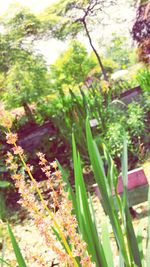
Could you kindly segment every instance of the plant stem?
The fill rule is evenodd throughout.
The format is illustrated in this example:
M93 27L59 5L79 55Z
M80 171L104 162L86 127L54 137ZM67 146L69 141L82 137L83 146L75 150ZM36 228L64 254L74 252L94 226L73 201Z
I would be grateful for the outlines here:
M37 185L36 181L33 176L29 168L24 160L24 159L20 152L18 152L20 158L30 178L34 184L41 201L45 209L48 213L53 221L54 225L58 231L64 245L66 249L66 250L73 262L75 267L79 267L79 266L75 258L74 257L70 248L63 233L60 228L59 224L57 222L54 217L54 215L45 203L44 199L40 190ZM13 144L16 149L17 147L17 146L15 142ZM9 132L11 131L8 128Z

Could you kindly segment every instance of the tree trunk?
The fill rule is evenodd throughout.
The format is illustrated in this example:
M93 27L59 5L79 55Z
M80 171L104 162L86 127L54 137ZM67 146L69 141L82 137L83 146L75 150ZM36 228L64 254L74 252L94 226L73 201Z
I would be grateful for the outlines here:
M25 112L26 115L28 119L28 121L33 123L34 121L35 123L34 117L30 108L30 107L27 102L24 102L23 105Z
M87 27L87 25L85 21L85 18L82 22L88 38L89 40L90 45L92 49L95 54L98 61L99 65L101 69L105 80L108 82L108 77L105 69L102 62L100 57L92 42L92 41L89 31Z

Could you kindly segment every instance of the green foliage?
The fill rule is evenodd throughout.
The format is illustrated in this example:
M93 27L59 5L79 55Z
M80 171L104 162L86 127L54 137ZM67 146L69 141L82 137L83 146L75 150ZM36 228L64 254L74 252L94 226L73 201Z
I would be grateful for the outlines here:
M146 115L143 107L139 104L135 102L133 102L128 105L128 118L127 122L131 136L133 137L137 137L142 136L145 131L145 115Z
M15 14L11 18L9 17L5 19L3 18L2 24L3 23L5 27L7 27L12 36L14 36L15 42L16 40L19 44L24 37L27 37L36 35L40 32L41 24L39 19L26 8L20 7L16 7L14 11L15 11ZM14 13L13 11L12 13Z
M103 139L103 142L106 142L109 150L113 158L118 159L121 154L124 134L128 141L128 147L130 155L138 157L139 142L139 138L144 141L143 139L145 131L145 138L147 138L147 111L142 104L133 102L127 106L121 101L112 99L112 93L111 89L106 92L103 87L99 88L99 83L94 82L88 89L85 88L80 91L80 94L74 92L70 90L70 95L63 95L63 101L57 98L51 102L48 99L47 101L41 100L38 105L37 112L37 120L42 121L44 117L45 119L52 118L53 122L59 128L62 138L71 144L71 137L70 133L73 129L75 136L78 148L83 157L87 160L87 153L85 139L84 122L88 113L89 120L96 119L98 124L93 130L96 140Z
M121 69L125 69L130 66L136 63L136 57L133 48L129 47L127 38L126 37L118 36L117 37L114 33L114 36L111 42L111 43L106 50L106 54L108 58L110 58L115 62L118 64L118 68Z
M123 139L125 135L128 142L128 146L129 152L135 156L135 154L138 158L139 141L137 141L143 139L144 135L147 136L146 125L147 121L146 120L146 111L144 107L142 107L140 103L132 102L126 107L121 101L115 102L115 100L113 104L108 111L107 118L107 129L105 134L104 135L104 139L106 142L108 147L111 154L114 158L120 157L122 149ZM116 107L114 106L119 105L120 107Z
M7 215L7 211L6 200L6 192L7 188L9 188L11 184L9 181L4 180L0 180L0 218L1 220L5 220Z
M38 102L36 114L36 119L38 122L42 122L44 117L44 120L48 120L50 118L58 128L61 134L62 138L68 142L71 146L71 132L74 131L75 136L78 148L83 156L87 159L87 154L85 138L85 133L84 124L87 114L89 114L90 119L97 118L99 125L99 130L104 134L106 127L107 120L105 119L108 117L107 112L108 112L109 100L105 104L105 97L109 96L107 93L104 98L103 91L101 94L98 85L95 84L95 87L91 87L88 89L80 89L80 94L76 92L76 93L72 90L69 91L69 94L64 95L58 98L53 99L52 102L48 99L46 100L42 99Z
M10 182L6 181L7 180L4 180L0 181L0 188L6 188L10 186Z
M139 253L137 243L134 232L130 215L128 208L128 204L126 200L121 203L120 216L122 213L122 209L125 208L123 217L125 218L122 222L122 227L121 227L118 215L116 212L112 190L114 187L116 194L116 199L118 202L118 207L120 207L120 200L117 196L117 192L116 188L117 184L115 180L114 164L111 159L106 150L107 159L109 159L108 164L109 168L108 169L108 174L106 175L103 162L97 148L96 144L92 138L90 128L87 121L86 127L88 150L90 157L95 178L100 190L105 212L108 214L109 218L114 234L116 242L121 253L123 258L124 263L128 266L134 266L134 263L141 267L141 262ZM124 193L127 200L127 196L126 194L127 190L126 185L127 181L125 179L127 176L127 156L126 152L127 150L124 142L123 165L122 164L123 173L123 177ZM124 237L124 233L126 233L128 243L129 255L126 247Z
M81 1L83 0L75 1L71 1L65 0L67 1L61 1L61 0L54 4L52 5L48 8L47 9L43 15L44 20L47 30L47 32L50 32L52 36L62 40L70 36L74 38L81 30L85 30L84 31L91 47L97 59L97 61L103 74L105 80L108 81L108 79L107 74L100 56L97 50L94 46L92 38L90 34L90 30L88 29L89 23L90 22L91 22L91 26L95 25L93 19L95 14L97 20L97 15L98 11L103 11L104 8L105 10L105 5L100 1ZM112 4L110 0L106 0L106 6ZM48 24L47 21L47 17L48 19Z
M24 106L27 117L32 117L31 111L28 105L30 103L37 101L41 95L47 94L50 85L49 80L48 72L46 64L42 56L38 54L36 55L32 48L33 37L37 32L40 24L37 18L25 9L14 10L16 12L11 16L2 19L1 25L3 25L4 29L0 34L0 51L2 56L0 60L0 82L1 94L3 98L6 102L7 107L12 108L22 106Z
M144 92L146 93L147 92L149 96L150 94L150 70L147 68L142 69L139 73L138 72L137 79L143 91Z
M80 155L77 153L74 140L73 138L73 152L74 168L75 180L76 196L76 200L77 206L76 204L77 209L75 210L79 225L79 230L80 230L84 240L85 240L88 245L88 251L91 256L92 254L92 259L96 264L97 267L106 266L106 260L101 242L100 241L96 227L96 223L92 218L90 211L90 206L88 202L88 198L83 178L81 166Z
M35 15L31 14L27 9L21 8L17 8L16 6L15 10L10 10L11 16L6 16L1 18L0 23L3 29L0 34L0 51L1 55L0 62L0 71L4 72L5 73L11 68L13 64L21 60L23 65L23 60L27 58L25 57L33 53L33 49L32 47L33 37L38 31L40 23Z
M65 173L60 166L65 184L65 191L69 191L69 199L72 199L73 205L73 214L76 215L78 222L78 231L86 243L88 252L92 260L96 267L114 267L116 263L116 255L113 254L114 242L121 260L118 266L139 267L143 267L143 261L148 267L149 261L149 247L150 243L149 236L149 224L148 227L148 236L146 248L146 253L147 255L145 260L143 260L143 249L140 243L139 234L136 237L128 205L128 188L127 190L128 178L127 171L128 171L127 148L127 143L125 138L123 144L122 167L123 187L124 191L121 199L117 192L118 175L116 168L112 159L105 145L101 144L103 148L103 157L99 152L97 145L92 135L88 120L87 118L86 123L86 137L87 145L90 161L96 182L101 194L101 200L103 204L104 211L107 217L101 224L101 235L99 235L91 196L88 196L82 172L80 156L79 152L77 151L74 136L72 140L75 183L75 193L71 188L69 181L68 181ZM25 267L26 265L10 225L8 225L8 230L19 267ZM55 223L56 229L50 229L55 233L57 240L61 242L62 235L60 234L57 222ZM113 245L108 228L107 221L113 232ZM74 266L81 266L76 257L74 260ZM53 220L55 220L47 206L45 205L46 208ZM42 195L37 191L40 197L41 201L44 201ZM149 192L148 200L150 206L150 190ZM105 160L107 164L107 172L105 169ZM30 172L31 179L34 179Z
M5 81L6 92L4 95L4 99L7 103L7 105L9 108L22 106L25 103L31 103L37 101L41 95L46 95L49 91L49 84L48 73L45 64L41 58L33 56L27 56L26 59L21 62L17 62L10 68L9 72Z
M96 63L93 58L89 57L85 47L79 42L75 40L71 42L70 46L66 51L62 53L56 61L51 67L51 78L53 87L57 92L57 90L62 92L62 90L64 91L69 89L78 89L85 81L87 77L89 72L96 66Z
M104 163L93 138L91 132L89 125L87 120L86 125L86 131L88 150L92 167L96 181L98 185L103 203L104 211L106 212L113 231L118 252L121 255L122 261L119 266L142 266L142 254L139 250L138 244L132 223L128 205L127 178L127 151L126 142L124 142L123 149L122 169L123 173L124 199L119 199L116 188L117 184L116 171L113 161L107 151L106 147L104 147L104 153L107 160L108 168L107 175L104 168ZM90 197L89 201L86 189L82 174L80 156L76 149L75 142L73 138L73 154L74 162L75 184L75 188L76 200L74 208L76 216L77 216L79 225L79 230L88 245L88 250L96 264L97 267L114 266L113 257L108 260L106 257L108 256L108 247L109 249L109 256L112 249L111 242L109 238L109 232L106 226L102 225L102 237L98 238L97 234L95 217L93 213L92 202ZM113 189L114 189L119 211L117 211L115 201L114 203ZM68 184L68 190L70 187Z
M70 11L70 10L74 9L76 5L84 4L84 1L76 1L78 2L67 0L64 1L60 0L55 3L51 5L40 15L40 19L43 24L43 31L50 32L51 32L52 36L59 39L63 40L68 36L70 35L72 37L76 36L78 32L82 29L82 26L80 22L73 23L72 17L67 16L67 15Z
M7 211L6 205L5 198L4 194L0 188L0 220L5 220Z
M126 138L128 138L128 141L131 142L130 139L129 134L128 136L125 130L125 125L120 123L121 122L113 122L108 125L108 129L106 135L106 139L105 139L109 150L112 156L115 157L120 157L123 147L123 143L124 137L126 134Z
M8 228L9 236L10 236L13 248L17 261L19 267L27 267L27 266L23 257L21 251L14 235L10 225L8 223Z

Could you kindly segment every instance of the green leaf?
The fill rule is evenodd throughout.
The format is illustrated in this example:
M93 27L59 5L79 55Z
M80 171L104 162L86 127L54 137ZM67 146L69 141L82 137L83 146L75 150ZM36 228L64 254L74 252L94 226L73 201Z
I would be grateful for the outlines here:
M72 201L74 209L76 210L77 206L76 208L76 200L75 195L73 191L69 181L68 179L68 175L64 169L57 160L58 167L62 174L62 178L64 182L66 185L66 189L69 193L69 197Z
M137 237L136 235L139 250L140 254L141 261L142 263L142 267L146 266L145 265L144 262L144 258L143 249L142 242L143 238L142 237L143 229L144 225L143 227L143 223L142 221L138 227Z
M128 245L130 257L131 262L135 261L134 262L137 266L142 267L141 258L140 259L140 254L136 237L134 230L130 213L128 205L127 195L128 193L128 177L127 173L128 169L127 148L127 142L128 141L124 140L123 148L122 165L122 175L124 191L124 201L125 217L126 223L125 228L126 226L126 232Z
M87 118L86 123L86 134L87 138L88 150L95 178L96 181L99 187L99 188L102 198L104 210L108 215L113 229L117 244L123 256L124 260L128 267L129 263L128 256L124 239L124 234L122 231L120 223L116 209L114 204L114 200L112 194L111 188L109 187L109 183L104 170L103 162L99 153L97 146L92 137L92 136L88 120Z
M123 199L124 207L125 209L125 205L129 205L128 202L128 176L127 174L128 170L128 166L127 151L127 141L128 140L124 139L123 147L122 162L122 177L124 190L123 195Z
M0 262L6 264L8 266L12 267L12 265L11 265L6 261L1 258L0 257ZM2 265L1 264L1 266L2 266Z
M125 265L123 257L121 253L121 251L119 251L119 267L125 267Z
M148 199L148 226L147 237L146 252L146 267L149 267L150 265L150 188L149 186Z
M112 250L111 245L110 239L109 237L108 222L107 218L105 218L102 224L102 242L103 246L106 259L107 263L109 267L114 267L113 258Z
M18 244L13 233L11 228L9 224L8 225L8 230L11 240L13 248L17 261L18 265L20 266L18 267L27 267L27 266L22 255Z
M3 180L1 181L0 182L0 188L6 188L10 186L12 184L10 182Z
M79 229L84 239L88 246L87 248L88 250L88 254L92 256L92 260L95 262L97 267L108 267L107 264L104 253L103 248L99 239L97 231L96 226L90 212L90 207L88 201L88 197L85 186L82 173L80 157L79 153L77 154L74 137L74 135L72 139L73 149L73 160L74 164L75 182L76 195L77 209L77 216L79 224Z

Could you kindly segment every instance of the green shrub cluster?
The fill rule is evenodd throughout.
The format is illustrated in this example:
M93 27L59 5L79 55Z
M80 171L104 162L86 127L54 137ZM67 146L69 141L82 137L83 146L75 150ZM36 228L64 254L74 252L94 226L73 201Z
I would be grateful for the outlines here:
M80 89L80 93L74 93L71 89L68 95L63 95L62 99L60 96L52 101L40 100L37 105L36 118L38 122L42 122L51 118L56 126L58 127L62 137L65 140L71 145L71 137L70 133L73 131L75 135L78 148L83 156L86 158L87 153L85 139L84 122L88 114L90 120L95 119L97 120L97 126L93 128L94 135L97 140L101 139L106 143L113 158L119 158L122 150L122 140L125 133L129 144L129 154L134 157L138 158L138 148L144 141L144 139L148 133L147 128L148 107L146 103L144 94L141 95L141 102L132 102L128 105L124 104L121 100L113 99L112 89L108 87L108 91L105 90L96 83L91 85L89 89Z

